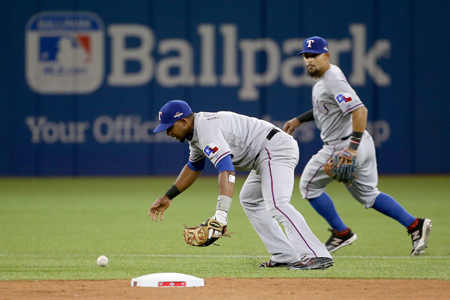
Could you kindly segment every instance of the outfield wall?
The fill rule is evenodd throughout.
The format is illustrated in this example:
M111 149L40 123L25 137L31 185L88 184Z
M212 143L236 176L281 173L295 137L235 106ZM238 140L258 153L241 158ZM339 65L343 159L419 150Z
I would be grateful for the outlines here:
M446 163L450 134L450 119L446 108L449 64L447 54L449 47L450 10L447 1L373 0L344 1L244 0L235 1L197 0L173 1L101 0L91 1L29 0L25 1L2 1L0 8L1 41L0 58L2 69L0 108L0 176L175 175L187 160L189 148L160 134L153 134L159 109L167 100L185 99L195 111L229 110L270 120L280 126L287 120L311 108L311 79L306 76L302 58L295 55L302 47L303 39L317 34L330 41L331 62L340 66L369 111L368 130L372 133L376 143L380 174L417 173L450 173ZM316 126L312 123L303 125L295 136L299 143L301 156L297 172L301 172L308 159L322 146ZM216 171L209 164L205 172L213 175Z

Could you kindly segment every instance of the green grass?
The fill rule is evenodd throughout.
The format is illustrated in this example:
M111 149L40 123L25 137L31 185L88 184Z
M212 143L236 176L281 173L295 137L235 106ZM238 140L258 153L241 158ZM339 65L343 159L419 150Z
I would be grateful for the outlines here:
M183 273L204 278L213 277L256 278L268 277L355 278L450 279L450 225L449 214L450 176L409 176L405 177L380 177L379 187L382 191L390 194L414 216L431 218L434 224L426 252L420 257L410 257L411 239L401 225L371 209L367 210L350 196L342 185L333 182L327 189L343 219L358 235L358 240L352 245L334 253L335 267L320 271L290 271L283 269L259 269L257 264L268 260L270 256L246 217L238 199L239 190L246 178L240 176L237 180L234 201L229 214L229 231L236 231L237 240L222 238L219 247L195 248L186 245L182 236L183 224L193 226L214 215L217 196L217 177L202 177L187 191L175 199L166 214L163 222L153 222L148 215L148 209L155 199L164 193L174 181L175 177L120 178L0 178L0 280L32 280L65 279L81 280L128 279L152 273L169 272ZM312 230L322 242L329 237L328 224L300 197L297 177L292 203L303 215ZM102 254L107 255L111 262L105 269L96 266L96 258Z

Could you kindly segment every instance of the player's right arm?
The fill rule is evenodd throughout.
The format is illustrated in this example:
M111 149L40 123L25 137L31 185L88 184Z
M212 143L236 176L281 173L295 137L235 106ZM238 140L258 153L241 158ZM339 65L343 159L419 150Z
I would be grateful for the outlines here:
M158 198L149 209L149 216L156 222L158 219L158 215L161 214L160 220L163 220L164 213L166 209L170 206L171 200L191 186L195 182L202 172L204 165L205 160L203 159L202 161L195 163L189 163L183 168L175 182L172 186L166 193L164 196Z
M292 135L296 128L300 126L303 123L308 122L314 120L313 108L311 110L300 115L286 122L283 128L284 131L289 134Z

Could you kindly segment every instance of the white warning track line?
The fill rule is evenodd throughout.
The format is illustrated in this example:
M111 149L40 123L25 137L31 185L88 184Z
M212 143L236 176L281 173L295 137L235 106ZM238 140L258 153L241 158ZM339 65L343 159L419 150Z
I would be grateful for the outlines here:
M152 257L173 258L223 258L253 258L251 257L260 258L264 258L269 256L267 255L167 255L169 254L161 255L121 255L119 254L114 256L131 257Z
M361 258L368 259L366 258L373 259L411 259L418 258L420 257L422 259L428 258L429 259L450 259L450 256L333 256L333 258Z
M121 254L117 254L111 253L110 256L119 257L148 257L171 258L266 258L271 256L269 255L193 255L159 254ZM338 255L332 257L335 259L341 259L339 258L348 259L450 259L450 256L430 256L426 255L420 256L342 256ZM34 257L45 257L49 254L10 254L0 254L0 257L11 256ZM78 254L74 256L78 256L83 257L88 256L96 256L96 254Z
M185 258L264 258L270 255L175 255L163 254L161 255L115 255L113 256L130 257L147 257L178 258L176 257ZM351 259L413 259L418 257L416 256L332 256L336 259L340 258ZM431 259L450 259L450 256L420 256L421 260L426 258Z

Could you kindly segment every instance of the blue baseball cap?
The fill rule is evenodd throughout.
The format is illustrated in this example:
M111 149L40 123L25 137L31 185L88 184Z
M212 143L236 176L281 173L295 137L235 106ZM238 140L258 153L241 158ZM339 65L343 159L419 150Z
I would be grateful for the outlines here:
M181 119L186 117L192 113L190 106L184 101L180 100L173 100L168 102L160 109L159 114L159 119L160 123L157 127L153 132L156 133L163 131L171 127L177 121Z
M314 37L307 38L303 43L303 51L298 53L298 55L302 55L304 53L317 53L315 54L327 53L329 52L328 48L328 44L326 40L318 36L312 36Z

